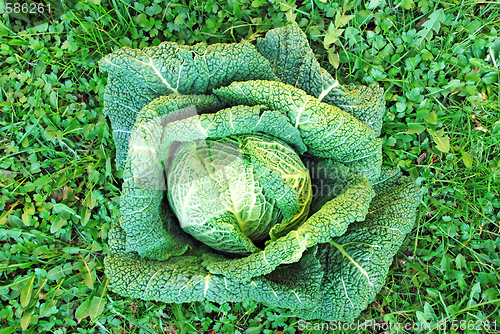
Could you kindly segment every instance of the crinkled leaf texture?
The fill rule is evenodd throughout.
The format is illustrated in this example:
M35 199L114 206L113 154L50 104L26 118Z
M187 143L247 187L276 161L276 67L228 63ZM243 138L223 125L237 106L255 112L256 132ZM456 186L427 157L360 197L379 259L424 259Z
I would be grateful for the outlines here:
M254 47L251 43L181 46L167 42L155 47L138 50L123 48L103 58L100 63L102 71L108 72L108 85L104 96L105 112L111 119L117 151L117 166L124 169L120 216L109 232L110 253L105 260L105 269L113 290L123 296L177 303L206 300L221 302L251 299L278 307L290 308L302 319L353 321L382 287L394 255L413 226L420 193L414 183L397 169L383 167L379 135L384 107L382 90L377 87L340 86L316 61L304 34L295 23L286 27L272 30ZM170 176L169 171L175 172L173 153L203 141L241 141L253 134L261 138L277 138L298 153L311 174L314 188L321 186L328 190L312 195L310 178L295 181L289 168L273 168L273 160L261 152L247 165L233 165L230 172L255 170L262 179L262 186L276 204L283 221L270 228L266 244L255 245L232 225L224 230L217 219L209 220L215 230L231 239L231 248L239 247L251 255L232 255L210 248L183 230L176 215L183 214L182 200L188 193L187 205L205 206L209 213L216 209L207 206L217 204L216 190L193 193L181 184L182 178ZM168 189L183 192L174 213L168 203ZM335 175L314 176L318 169L335 170ZM245 155L256 148L243 144ZM299 195L292 189L304 189L304 183L308 188ZM200 201L196 196L208 196L209 202Z
M327 229L327 225L334 225L336 230L343 234L311 247L306 245L296 262L287 266L282 266L267 274L245 279L228 275L211 273L204 265L208 249L196 249L181 256L176 256L164 261L141 259L137 254L126 251L126 234L117 223L109 232L111 254L105 258L106 272L114 291L123 295L136 298L157 300L172 303L199 301L207 299L215 302L236 301L250 299L276 306L294 310L300 318L311 319L353 321L375 296L383 285L393 257L413 225L420 194L413 182L398 171L386 169L374 186L375 196L367 209L368 213L363 221L349 224L344 220L330 219L329 211L320 213L315 224L318 229ZM360 195L347 192L333 199L340 205L334 207L332 214L359 202ZM217 255L212 255L211 264L234 260L222 259ZM300 240L290 240L289 245L300 250ZM256 263L258 267L266 262Z

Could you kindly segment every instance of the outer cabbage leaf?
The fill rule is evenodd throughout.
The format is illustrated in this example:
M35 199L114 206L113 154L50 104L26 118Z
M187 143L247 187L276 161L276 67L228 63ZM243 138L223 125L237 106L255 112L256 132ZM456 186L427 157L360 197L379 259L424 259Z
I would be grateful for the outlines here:
M159 46L140 49L122 48L101 59L99 63L101 71L108 72L108 82L104 95L104 114L111 119L116 150L117 168L124 168L128 150L128 143L132 127L136 121L136 117L140 110L153 100L164 95L202 94L209 93L212 89L229 84L234 81L253 79L277 80L272 71L269 63L263 56L259 54L254 46L248 43L208 45L201 43L191 46L181 46L171 42L163 42Z
M331 158L346 165L369 178L377 177L380 173L381 159L381 140L375 136L374 132L351 115L334 106L319 102L316 98L306 94L304 91L289 85L273 81L266 81L258 80L254 81L234 82L231 85L214 90L214 94L230 105L244 104L249 105L264 105L271 109L279 111L286 115L298 130L310 154L320 157Z
M246 280L235 279L222 275L209 273L203 266L202 254L210 254L210 249L202 248L191 251L180 257L173 257L164 262L140 259L133 253L126 252L124 244L126 237L119 226L113 226L109 233L111 253L105 260L105 270L113 290L121 295L148 300L152 299L172 303L199 301L207 299L215 302L238 301L249 298L272 306L292 309L302 319L340 320L351 323L374 297L384 283L388 269L405 236L412 228L415 218L415 209L420 201L420 194L413 182L396 170L385 169L375 185L376 196L370 204L369 213L364 221L350 224L344 235L310 248L302 253L300 260L292 265L279 267L271 273ZM213 260L221 255L212 255Z
M369 212L364 221L351 224L344 235L332 239L330 243L321 245L318 251L318 257L327 273L322 283L325 293L321 299L320 306L314 310L304 310L302 314L307 318L322 318L322 314L328 314L334 319L342 319L346 322L351 322L365 309L385 283L388 270L393 261L394 256L403 242L407 233L411 231L416 218L416 209L422 199L420 191L409 177L402 176L400 170L384 167L381 176L374 184L374 188L377 194L370 206Z
M193 243L190 238L180 229L176 218L171 211L163 191L152 189L143 189L136 186L134 180L130 167L130 162L127 162L124 174L124 181L122 185L122 191L120 213L121 214L120 221L121 226L128 231L126 245L127 251L134 251L146 258L159 259L166 259L173 255L182 255Z
M169 95L158 98L143 108L137 116L137 122L131 129L131 142L129 156L125 166L120 211L120 224L127 234L127 251L137 251L143 257L155 259L166 259L172 255L182 255L193 243L178 226L178 222L169 207L163 192L164 188L163 168L159 162L155 153L162 135L163 122L172 120L179 117L179 110L194 105L200 112L210 112L224 105L216 97L208 95ZM137 182L138 175L134 175L132 171L141 168L144 174L148 174L147 178L141 178L141 182Z
M248 106L242 105L221 110L214 114L203 114L194 116L181 120L170 123L164 126L162 135L160 141L161 148L158 152L161 161L165 161L170 151L170 147L175 141L184 142L195 140L211 138L220 138L234 135L258 132L270 135L274 137L279 138L293 147L299 154L304 152L307 148L302 139L298 130L293 127L287 117L278 112L261 105ZM150 138L148 133L144 133L144 143L148 142Z
M336 95L337 91L333 93L329 94L327 98L323 99L323 102L336 106L349 113L365 124L368 127L374 130L377 136L379 136L381 130L383 118L385 111L385 101L383 89L379 85L375 84L364 86L351 84L342 86L342 91Z
M345 86L340 85L327 71L320 66L309 46L306 35L295 22L287 26L270 30L263 39L258 39L258 51L269 60L276 75L283 82L301 89L323 102L336 106L349 113L373 130L379 136L385 109L385 101L383 95L383 91L378 85L362 86L349 85Z

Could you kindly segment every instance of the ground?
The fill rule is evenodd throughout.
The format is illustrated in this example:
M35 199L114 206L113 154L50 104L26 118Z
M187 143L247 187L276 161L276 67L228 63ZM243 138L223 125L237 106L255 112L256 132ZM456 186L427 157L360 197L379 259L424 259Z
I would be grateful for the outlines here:
M145 47L167 40L185 44L254 40L272 28L294 19L307 34L319 62L342 83L377 84L384 87L387 106L382 133L385 164L400 166L425 192L416 223L393 262L385 287L358 320L367 324L360 332L379 333L392 323L392 333L415 332L500 332L500 275L500 106L499 97L500 67L500 4L492 2L466 1L397 0L345 1L341 4L327 0L305 1L182 1L142 0L82 1L56 20L27 29L24 22L16 21L6 9L7 2L0 0L0 275L0 333L191 333L301 333L321 332L321 323L301 327L298 318L286 310L272 309L253 302L214 304L209 302L175 305L123 298L110 291L103 267L110 221L117 220L121 179L114 163L114 145L108 120L102 115L102 96L107 77L98 70L97 61L120 46ZM404 323L417 326L404 331Z

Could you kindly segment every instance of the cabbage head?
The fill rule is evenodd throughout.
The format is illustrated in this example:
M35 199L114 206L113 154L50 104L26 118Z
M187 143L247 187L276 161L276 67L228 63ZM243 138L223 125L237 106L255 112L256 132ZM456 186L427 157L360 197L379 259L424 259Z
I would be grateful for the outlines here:
M257 133L212 140L201 140L184 143L177 149L168 173L168 201L176 215L183 230L198 240L214 249L230 253L246 255L261 251L254 243L262 242L271 234L276 240L284 229L289 230L306 220L312 196L310 175L297 153L284 142L276 138Z
M104 99L104 112L111 120L116 148L116 164L123 172L120 215L108 233L110 250L105 260L105 268L112 290L124 296L175 303L209 300L217 303L250 300L290 309L302 319L353 321L383 287L393 257L412 228L421 194L415 184L398 169L383 166L380 133L385 106L382 89L377 86L340 85L317 61L302 30L294 23L285 27L271 30L256 45L245 41L241 43L183 46L168 42L142 49L121 48L100 60L101 71L109 73Z

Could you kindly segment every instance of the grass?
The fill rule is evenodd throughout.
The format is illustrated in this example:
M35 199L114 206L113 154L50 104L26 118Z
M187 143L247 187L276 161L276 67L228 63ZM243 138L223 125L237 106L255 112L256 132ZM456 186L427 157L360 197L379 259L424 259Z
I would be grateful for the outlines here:
M0 0L0 246L0 333L183 333L194 332L221 333L299 333L299 319L287 310L269 308L251 301L218 305L208 302L174 305L123 298L110 291L103 270L103 258L108 250L106 238L110 222L117 219L121 177L114 164L114 146L108 121L102 114L102 94L107 81L95 65L101 57L122 46L145 47L167 40L185 44L231 42L254 38L292 18L306 31L320 62L343 83L377 83L384 87L387 109L382 135L385 163L402 167L425 192L415 227L401 248L389 272L386 285L358 320L371 322L360 332L381 333L385 325L400 323L430 326L425 329L399 330L393 326L392 332L477 333L500 333L500 257L500 102L499 98L500 54L500 6L494 2L409 0L398 2L379 0L346 2L314 1L160 1L138 0L82 1L55 21L26 29L5 12L4 0Z

